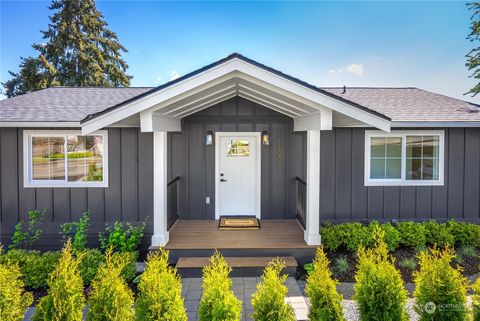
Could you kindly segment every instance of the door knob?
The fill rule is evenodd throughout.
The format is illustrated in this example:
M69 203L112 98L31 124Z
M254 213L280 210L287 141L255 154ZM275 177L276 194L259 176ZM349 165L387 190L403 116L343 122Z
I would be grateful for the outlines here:
M221 178L223 179L220 179L221 182L226 182L228 180Z

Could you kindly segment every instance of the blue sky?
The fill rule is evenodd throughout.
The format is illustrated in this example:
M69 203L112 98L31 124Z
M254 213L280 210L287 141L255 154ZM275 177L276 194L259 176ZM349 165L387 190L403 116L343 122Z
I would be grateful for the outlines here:
M226 56L232 52L236 52L319 86L414 86L474 102L480 103L480 97L462 96L474 83L465 67L465 55L473 45L466 39L471 15L464 2L171 2L149 1L99 1L97 5L112 29L129 51L125 56L133 86L155 86ZM16 71L20 57L35 54L30 44L42 41L39 30L46 30L49 20L48 1L0 1L0 82L9 79L8 70Z

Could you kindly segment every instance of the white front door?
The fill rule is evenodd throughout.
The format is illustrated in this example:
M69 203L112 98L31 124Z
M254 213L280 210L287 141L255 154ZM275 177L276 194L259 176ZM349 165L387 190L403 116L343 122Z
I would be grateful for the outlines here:
M260 180L261 176L260 169L260 133L253 132L243 133L226 133L216 132L216 139L216 219L223 215L253 215L260 218Z

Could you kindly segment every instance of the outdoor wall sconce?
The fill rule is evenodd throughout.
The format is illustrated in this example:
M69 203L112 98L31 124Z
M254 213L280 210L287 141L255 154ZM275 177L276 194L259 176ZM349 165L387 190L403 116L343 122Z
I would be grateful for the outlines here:
M268 146L269 144L270 146L270 138L268 132L269 131L262 131L261 136L262 145Z
M205 143L207 145L213 145L213 132L210 130L208 130L206 134Z

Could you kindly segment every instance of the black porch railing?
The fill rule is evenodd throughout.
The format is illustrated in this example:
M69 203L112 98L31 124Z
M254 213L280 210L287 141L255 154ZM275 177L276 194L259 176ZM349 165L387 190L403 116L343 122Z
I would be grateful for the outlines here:
M167 188L167 199L168 197L167 204L167 230L170 230L171 226L173 225L178 218L178 185L180 178L181 177L177 176L169 182L168 181Z
M296 216L299 221L305 230L306 224L306 182L300 178L296 176Z

